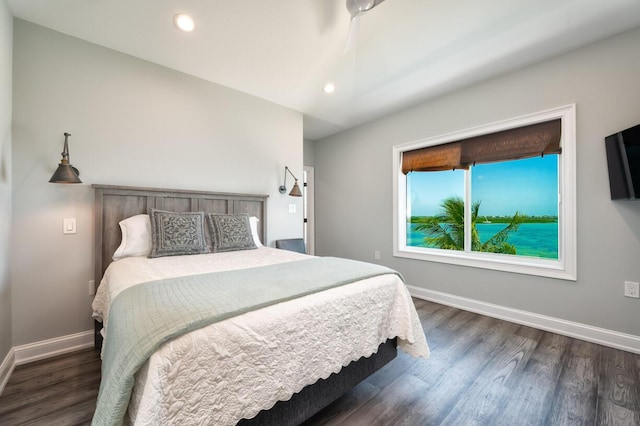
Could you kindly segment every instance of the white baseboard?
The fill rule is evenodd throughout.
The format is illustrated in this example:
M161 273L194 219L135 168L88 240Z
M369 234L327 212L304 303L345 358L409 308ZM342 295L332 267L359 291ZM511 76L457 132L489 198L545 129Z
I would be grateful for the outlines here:
M630 352L640 354L640 336L628 334L538 314L489 303L413 286L407 286L410 294L414 297L504 320L544 330L606 346Z
M38 342L18 346L13 348L15 352L15 365L20 365L83 349L93 347L94 343L94 330L83 332Z
M1 395L15 367L15 353L12 347L9 352L5 358L0 366L0 395Z

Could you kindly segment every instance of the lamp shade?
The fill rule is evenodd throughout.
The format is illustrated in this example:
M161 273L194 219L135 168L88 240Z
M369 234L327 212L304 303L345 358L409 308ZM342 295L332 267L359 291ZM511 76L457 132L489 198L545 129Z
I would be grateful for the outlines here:
M72 135L68 133L64 133L65 139L61 162L59 163L58 167L52 176L49 182L54 183L62 183L66 184L71 183L82 183L79 177L79 172L76 168L71 165L69 161L68 137Z
M64 164L60 163L57 169L52 176L49 182L54 183L82 183L77 173L75 168L68 164Z
M296 180L293 186L291 192L290 190L289 196L297 197L301 197L302 195L302 193L298 184L297 180Z

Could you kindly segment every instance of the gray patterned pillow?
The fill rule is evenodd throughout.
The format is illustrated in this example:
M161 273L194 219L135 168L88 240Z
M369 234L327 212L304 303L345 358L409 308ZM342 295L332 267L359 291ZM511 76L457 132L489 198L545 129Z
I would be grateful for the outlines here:
M181 213L152 209L149 214L151 220L152 242L152 247L149 257L152 258L165 256L186 255L208 253L209 249L205 239L204 223L205 219L205 212L187 212Z
M254 242L253 237L251 232L249 216L246 214L219 214L211 213L207 215L213 248L213 252L223 252L252 249L256 249L257 247Z

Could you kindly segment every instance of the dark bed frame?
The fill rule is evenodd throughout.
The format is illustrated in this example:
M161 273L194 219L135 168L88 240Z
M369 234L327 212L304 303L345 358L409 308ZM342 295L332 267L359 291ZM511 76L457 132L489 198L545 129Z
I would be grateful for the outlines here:
M178 212L201 211L209 213L247 213L258 218L258 232L262 241L266 243L267 195L242 194L131 187L93 184L95 205L95 282L99 284L107 267L111 263L113 254L119 245L121 240L120 221L136 214L147 213L150 208L155 208ZM298 425L334 401L347 391L397 356L396 339L391 339L380 345L377 352L370 357L354 361L338 373L305 387L288 401L280 401L269 410L263 410L255 418L242 420L239 424L246 425ZM103 343L99 332L101 325L96 322L95 333L95 345L98 351Z

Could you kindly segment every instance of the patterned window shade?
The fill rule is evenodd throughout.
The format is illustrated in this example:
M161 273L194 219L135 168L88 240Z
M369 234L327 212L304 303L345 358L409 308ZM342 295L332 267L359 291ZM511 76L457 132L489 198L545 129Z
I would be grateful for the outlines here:
M406 174L412 171L438 171L456 169L466 169L475 164L496 162L528 158L550 154L560 154L561 119L549 121L520 127L435 146L404 152L402 160L402 172Z

